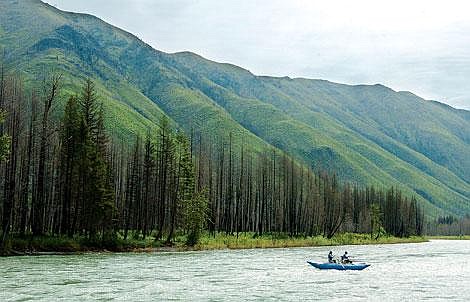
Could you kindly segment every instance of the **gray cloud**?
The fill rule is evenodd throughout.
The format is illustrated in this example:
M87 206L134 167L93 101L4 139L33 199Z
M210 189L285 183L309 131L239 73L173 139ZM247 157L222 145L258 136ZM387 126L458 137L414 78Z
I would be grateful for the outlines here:
M157 49L169 52L188 50L217 61L233 63L248 69L256 74L298 77L321 78L351 84L368 83L381 83L397 90L409 90L425 98L438 100L460 108L470 109L470 34L470 19L465 15L470 7L463 1L455 1L453 5L436 1L410 1L399 0L389 4L371 0L358 2L333 0L329 2L300 0L286 1L277 0L237 1L201 0L132 0L52 0L47 2L65 10L90 13L135 34Z

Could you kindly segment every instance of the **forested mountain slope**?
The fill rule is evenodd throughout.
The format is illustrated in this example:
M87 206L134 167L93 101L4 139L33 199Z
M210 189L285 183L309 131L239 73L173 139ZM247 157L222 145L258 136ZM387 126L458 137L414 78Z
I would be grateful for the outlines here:
M418 195L428 210L443 211L459 215L470 212L470 113L437 102L424 100L408 92L396 92L382 85L346 85L320 80L281 78L257 76L237 66L212 62L189 52L169 54L155 50L132 35L89 15L63 12L37 0L1 0L0 5L0 47L5 50L5 61L8 68L17 68L26 79L39 79L52 68L64 74L65 91L70 91L88 76L95 81L106 106L109 127L122 139L155 127L159 116L165 114L187 131L200 131L215 139L226 138L231 132L236 140L257 149L273 146L288 152L307 164L317 168L337 171L341 178L362 184L397 185L404 189L405 193Z

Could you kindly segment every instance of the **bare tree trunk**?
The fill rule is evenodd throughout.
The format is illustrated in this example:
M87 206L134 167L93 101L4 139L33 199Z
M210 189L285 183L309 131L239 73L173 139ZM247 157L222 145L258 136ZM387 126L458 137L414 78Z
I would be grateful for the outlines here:
M34 220L33 221L33 235L43 235L44 233L45 197L45 181L46 151L48 144L49 126L48 128L49 118L49 114L52 106L59 93L60 87L61 75L53 75L49 83L50 87L48 88L45 83L44 89L46 98L44 104L41 131L41 136L39 158L37 177L37 197L36 204L33 205Z

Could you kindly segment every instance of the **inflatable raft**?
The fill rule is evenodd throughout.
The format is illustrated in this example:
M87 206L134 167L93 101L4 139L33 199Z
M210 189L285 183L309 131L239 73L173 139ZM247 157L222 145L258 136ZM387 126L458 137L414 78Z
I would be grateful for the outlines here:
M322 270L326 269L345 270L362 270L370 266L369 264L361 263L354 264L354 263L349 264L333 263L319 263L307 261L308 263L314 267Z

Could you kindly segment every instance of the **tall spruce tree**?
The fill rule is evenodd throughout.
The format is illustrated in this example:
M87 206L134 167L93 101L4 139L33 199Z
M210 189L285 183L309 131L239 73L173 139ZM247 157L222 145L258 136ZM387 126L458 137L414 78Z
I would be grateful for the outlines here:
M178 226L178 222L185 219L184 214L182 211L186 205L193 197L195 185L194 180L194 169L191 152L190 142L187 136L183 132L178 132L175 138L177 149L177 157L176 180L173 187L173 199L172 203L170 227L169 234L167 240L168 244L172 240L175 230Z
M197 192L189 199L185 201L184 208L184 217L185 227L188 231L188 237L187 235L186 245L191 246L196 245L199 241L201 233L204 229L206 223L209 216L209 211L207 194L207 190L204 190Z
M156 239L161 239L164 231L167 213L167 208L171 200L171 194L172 178L174 167L173 165L175 156L174 135L167 117L163 116L161 117L159 125L160 128L158 140L158 164L159 168L158 175L158 189L157 222L157 232Z
M71 96L67 102L62 120L61 135L60 170L61 188L60 192L61 204L61 223L60 232L63 234L73 235L70 233L71 227L71 209L77 207L76 200L77 194L79 151L82 150L80 144L80 116L77 97Z
M83 87L79 103L81 113L79 159L80 170L82 207L83 211L81 229L90 237L94 237L100 232L104 236L106 231L112 228L112 218L114 210L114 191L112 187L111 172L106 153L107 148L106 146L107 140L104 125L104 119L102 106L97 99L94 83L88 78Z
M154 192L152 182L155 182L154 175L156 166L156 162L155 157L156 157L154 144L151 139L150 129L147 133L144 146L143 173L143 196L142 198L144 203L143 208L143 213L141 221L142 234L144 238L147 236L151 227L151 210L153 207L153 202L154 198L153 194Z

